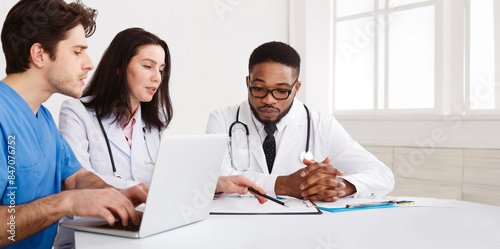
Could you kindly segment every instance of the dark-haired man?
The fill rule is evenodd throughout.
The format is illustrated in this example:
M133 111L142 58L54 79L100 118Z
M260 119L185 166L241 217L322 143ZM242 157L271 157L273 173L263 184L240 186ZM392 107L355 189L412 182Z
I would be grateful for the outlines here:
M140 220L140 213L135 211L134 206L146 201L149 186L141 183L126 189L117 189L105 183L102 179L82 168L68 144L59 133L50 113L42 104L55 92L80 99L87 73L95 67L87 52L87 37L91 36L95 29L96 10L86 7L79 1L69 4L62 0L20 0L9 12L2 28L1 39L7 63L7 77L0 82L0 247L17 248L51 248L56 234L58 220L69 214L80 216L102 216L112 225L118 216L124 226L130 220L137 225ZM244 186L250 186L264 193L266 192L244 176L223 176L218 179L216 191L220 192L245 194L249 191ZM263 203L268 200L257 195L258 202ZM61 193L61 188L67 189Z
M300 55L289 45L279 42L270 42L261 45L252 52L249 62L249 74L246 78L249 99L238 105L214 111L210 116L207 127L207 133L230 133L231 141L223 163L223 174L228 175L244 174L261 186L270 194L285 195L312 200L337 201L339 197L352 195L356 197L380 197L386 195L394 188L394 178L391 170L351 138L333 116L323 114L309 109L295 97L301 86L299 79L300 69Z
M9 11L2 30L1 39L7 65L7 77L0 82L0 247L15 248L51 248L56 233L58 220L69 214L81 216L102 216L112 225L119 216L125 225L130 218L135 225L140 223L140 214L134 209L134 205L146 201L148 186L142 184L123 190L118 190L108 185L95 175L82 169L70 147L59 133L50 113L42 104L55 92L74 97L81 97L83 84L88 72L95 67L87 52L87 43L86 38L92 34L95 28L96 11L86 7L80 2L68 4L63 0L21 0ZM61 187L68 190L61 193Z

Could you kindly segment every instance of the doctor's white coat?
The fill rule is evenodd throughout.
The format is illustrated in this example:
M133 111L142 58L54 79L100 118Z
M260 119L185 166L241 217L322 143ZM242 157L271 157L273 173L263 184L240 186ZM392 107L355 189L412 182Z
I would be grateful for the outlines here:
M94 110L87 110L83 104L77 99L68 99L62 105L59 120L59 128L60 132L70 145L82 166L89 171L95 173L107 183L118 188L126 188L142 182L148 184L150 183L156 157L160 141L161 132L156 129L147 130L143 131L144 124L142 118L137 119L133 128L132 139L132 148L129 147L122 130L118 122L113 122L114 116L102 119L102 124L108 136L117 172L121 179L114 176L106 142L95 114ZM141 111L139 106L137 112ZM81 100L86 101L86 97Z
M240 171L232 168L229 146L225 153L222 168L222 175L229 175L244 174L261 186L270 194L274 194L274 189L277 176L292 174L305 166L299 158L300 153L305 150L307 137L307 115L303 103L295 99L289 113L277 124L278 130L276 134L277 151L272 173L269 174L262 146L265 135L263 124L254 118L247 100L238 105L217 110L211 113L207 126L207 133L218 134L228 134L230 125L235 121L238 107L240 107L239 120L248 126L250 143L250 167L248 171ZM392 171L374 156L353 140L333 116L320 113L310 109L311 120L310 149L316 161L323 161L326 157L330 157L330 164L344 172L343 178L354 184L357 190L355 197L372 197L383 196L391 192L394 186L394 177ZM236 161L241 159L241 152L238 158L232 158Z

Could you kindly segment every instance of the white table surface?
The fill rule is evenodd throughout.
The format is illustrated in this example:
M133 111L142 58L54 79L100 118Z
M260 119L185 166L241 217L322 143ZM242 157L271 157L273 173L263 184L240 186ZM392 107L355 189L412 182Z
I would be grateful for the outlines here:
M315 249L398 248L500 248L500 207L472 203L459 201L461 207L411 207L374 209L335 213L324 212L320 215L210 215L208 219L200 222L141 239L133 239L82 232L75 232L76 249L95 248L220 248L311 248Z

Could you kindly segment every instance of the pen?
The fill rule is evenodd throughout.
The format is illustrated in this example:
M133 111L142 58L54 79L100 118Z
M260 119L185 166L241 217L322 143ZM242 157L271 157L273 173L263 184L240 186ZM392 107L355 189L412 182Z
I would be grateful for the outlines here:
M401 201L397 201L396 204L405 205L415 205L415 202L413 201L408 201L405 200Z
M350 204L346 205L346 208L357 208L373 206L391 205L397 202L394 200L390 200L388 201L376 202L364 203L354 204Z
M265 194L263 194L254 189L250 187L248 187L248 190L253 193L263 197L267 199L277 203L286 207L288 207L285 203L276 199Z

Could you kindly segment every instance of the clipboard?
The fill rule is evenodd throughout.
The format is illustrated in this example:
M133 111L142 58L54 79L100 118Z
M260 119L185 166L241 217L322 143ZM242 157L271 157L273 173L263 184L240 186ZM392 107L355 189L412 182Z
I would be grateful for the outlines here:
M307 215L322 214L321 210L319 210L314 202L297 199L292 197L280 198L280 200L286 203L289 207L286 207L270 201L263 204L260 204L257 199L251 196L243 196L227 195L213 201L210 214L213 215Z
M385 197L387 198L374 199L362 198L358 198L344 197L346 198L341 198L336 202L318 202L318 209L325 211L336 213L337 212L342 212L362 210L373 209L389 208L398 207L409 205L414 205L414 201L399 201L393 198Z

